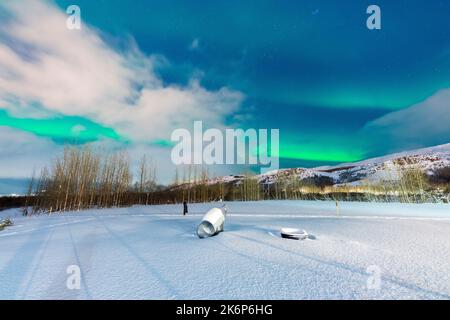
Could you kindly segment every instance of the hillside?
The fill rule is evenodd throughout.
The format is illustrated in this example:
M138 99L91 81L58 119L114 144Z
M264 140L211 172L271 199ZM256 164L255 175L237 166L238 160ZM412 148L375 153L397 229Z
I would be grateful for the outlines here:
M300 181L311 182L320 185L337 185L346 184L357 185L363 182L373 182L389 180L396 180L400 169L416 168L421 170L429 176L433 180L441 182L450 182L450 143L443 145L403 152L375 158L353 163L345 163L334 166L327 166L312 168L300 168L282 169L273 171L263 174L257 176L259 183L269 185L282 179L297 177ZM226 176L209 180L210 185L218 182L227 183L233 182L237 183L242 180L245 176Z

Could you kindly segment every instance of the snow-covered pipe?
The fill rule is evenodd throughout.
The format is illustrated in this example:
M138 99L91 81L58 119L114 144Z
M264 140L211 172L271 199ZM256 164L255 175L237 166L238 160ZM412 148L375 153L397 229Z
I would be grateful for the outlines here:
M224 207L220 208L213 208L208 211L203 218L197 229L197 234L199 238L204 238L213 236L223 231L224 229L224 224L227 212L227 209Z

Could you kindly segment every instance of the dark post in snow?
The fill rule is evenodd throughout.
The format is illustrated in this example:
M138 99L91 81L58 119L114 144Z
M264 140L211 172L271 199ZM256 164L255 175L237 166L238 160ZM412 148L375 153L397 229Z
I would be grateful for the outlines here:
M183 204L183 215L186 215L188 212L188 206L186 201L184 201Z

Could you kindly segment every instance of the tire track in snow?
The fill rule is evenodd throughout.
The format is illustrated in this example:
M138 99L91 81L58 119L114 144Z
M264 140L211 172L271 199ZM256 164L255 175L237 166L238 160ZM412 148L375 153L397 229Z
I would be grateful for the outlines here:
M0 295L0 299L15 299L21 287L22 277L26 275L30 270L32 261L34 260L36 255L45 243L46 235L48 238L48 234L39 233L35 236L29 235L20 243L19 247L15 248L13 255L0 270L0 282L1 286ZM40 225L46 222L42 219L39 223ZM9 250L1 248L4 250Z
M280 250L288 254L298 256L304 259L308 259L317 263L327 265L332 267L349 271L358 274L367 278L368 274L365 270L342 263L335 261L329 261L318 258L313 257L303 254L285 249L262 240L259 241L248 237L234 234L232 236L256 243L262 245L268 246L274 249ZM450 299L450 295L444 293L438 292L423 288L411 283L409 283L392 275L383 275L383 281L387 281L400 287L424 294L438 297L442 299Z
M17 231L1 234L0 233L0 238L3 237L7 237L11 236L24 234L39 231L41 231L53 228L62 226L66 226L68 224L81 223L91 221L95 219L96 218L90 218L86 219L83 219L70 222L67 222L52 224L37 228L27 229L28 230ZM66 221L68 217L64 217Z
M211 236L210 240L212 240L219 245L227 249L228 251L238 255L252 262L252 263L256 263L265 268L268 270L273 271L273 267L277 268L281 266L280 264L260 257L261 256L247 254L225 244L217 239ZM322 275L318 271L305 265L301 265L302 268L318 275Z
M49 236L47 237L39 255L38 260L34 265L31 275L24 290L23 294L21 294L22 298L21 299L23 300L27 298L27 295L37 272L37 271L40 267L40 265L47 250L48 246L49 243L52 238L54 231L54 227L50 232Z
M122 237L118 235L108 227L100 217L96 217L97 219L108 233L121 245L126 248L127 252L141 264L146 270L150 272L153 277L162 285L171 296L171 299L176 299L180 295L176 288L170 284L170 283L167 279L163 277L161 273L144 258L126 241Z
M86 263L90 262L90 254L87 262L85 263L82 263L77 246L74 239L71 227L72 222L69 221L67 216L64 216L65 224L60 224L57 226L66 226L68 231L70 243L71 244L76 264L80 268L81 274L81 284L87 299L92 299L92 294L91 296L90 290L86 281L86 276L85 269ZM70 298L70 296L74 296L78 297L79 295L78 290L69 290L66 286L66 282L69 276L66 272L66 268L74 262L70 261L61 271L58 276L55 277L52 283L52 288L59 288L63 285ZM88 246L89 249L92 246ZM87 237L82 238L86 239Z

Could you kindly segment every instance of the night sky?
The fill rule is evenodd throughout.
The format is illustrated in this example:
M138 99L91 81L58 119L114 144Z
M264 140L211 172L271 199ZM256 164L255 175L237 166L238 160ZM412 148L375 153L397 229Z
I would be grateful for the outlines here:
M191 88L193 80L203 91L215 93L224 88L241 96L233 107L223 104L220 116L223 126L249 128L280 128L280 154L282 167L313 166L355 161L388 153L450 142L448 124L450 109L447 90L450 86L450 1L320 1L243 1L111 0L103 1L81 0L59 0L48 5L64 13L66 7L72 4L80 6L84 24L99 36L104 46L126 57L131 43L139 55L151 57L155 62L152 67L152 77L157 78L159 87ZM60 144L75 139L77 143L96 142L106 139L129 145L141 143L141 136L123 130L120 121L85 111L79 113L75 102L69 112L46 105L46 99L29 94L26 99L0 82L0 125ZM14 34L0 30L0 42L28 61L39 61L37 44L17 42ZM366 26L366 7L375 3L381 8L382 30L369 30ZM170 130L149 138L148 143L159 148L168 148L166 143L170 138ZM11 15L7 0L5 5L0 4L0 24L6 25L17 18ZM0 63L0 78L12 72L6 63ZM131 87L137 93L148 82L139 81ZM210 116L200 114L195 117L208 123ZM148 125L152 126L153 119L148 119Z

